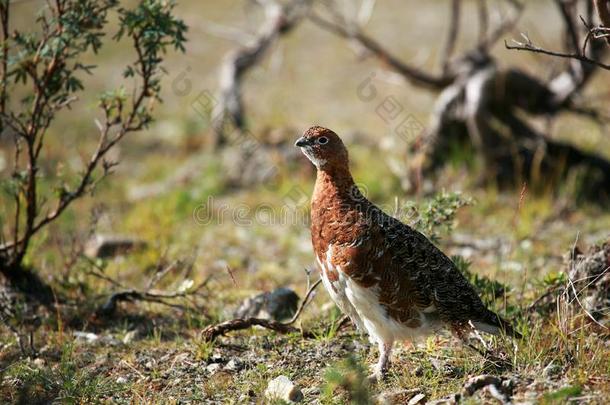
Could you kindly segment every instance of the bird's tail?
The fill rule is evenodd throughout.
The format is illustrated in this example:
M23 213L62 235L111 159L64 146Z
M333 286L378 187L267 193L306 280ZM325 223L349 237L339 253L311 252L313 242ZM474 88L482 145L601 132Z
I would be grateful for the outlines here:
M523 337L519 332L515 330L511 323L505 320L501 317L494 313L489 310L485 320L472 321L472 325L478 330L488 333L492 334L497 335L502 333L508 336L519 339Z

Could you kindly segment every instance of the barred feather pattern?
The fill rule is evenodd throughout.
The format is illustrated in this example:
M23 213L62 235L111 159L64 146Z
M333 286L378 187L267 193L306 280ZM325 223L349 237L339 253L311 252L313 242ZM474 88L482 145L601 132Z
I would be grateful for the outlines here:
M356 187L348 168L347 150L335 132L316 126L304 134L313 146L305 154L316 156L316 162L325 162L318 169L316 183L312 200L312 241L317 261L327 290L342 311L348 315L360 330L369 334L372 342L391 344L394 340L415 338L433 333L444 327L458 333L473 327L491 333L503 332L517 336L510 324L485 307L474 288L460 272L451 260L422 234L385 213L364 197ZM314 144L319 136L328 139L322 146Z

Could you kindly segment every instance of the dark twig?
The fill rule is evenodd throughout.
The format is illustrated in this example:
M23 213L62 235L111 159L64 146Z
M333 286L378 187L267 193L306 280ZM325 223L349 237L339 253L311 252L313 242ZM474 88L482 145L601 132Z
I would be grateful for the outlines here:
M94 268L89 270L88 274L105 281L121 290L110 295L103 305L97 311L97 315L110 316L115 313L118 302L133 301L143 301L155 303L183 310L187 309L185 306L171 302L171 300L191 297L197 295L211 280L212 276L207 277L205 280L194 288L181 288L175 291L161 291L152 289L165 275L179 267L180 261L176 261L155 273L149 281L145 290L140 290L128 288L111 277L103 273L103 269L90 259L86 258Z
M310 297L322 280L318 279L315 283L310 286L301 304L290 321L284 323L276 321L258 318L239 318L206 327L201 334L203 340L210 341L229 332L248 329L254 326L260 326L283 334L299 332L306 338L314 338L314 333L296 328L292 324L298 319L306 305L310 302Z
M315 283L310 286L301 304L291 319L287 323L286 321L286 325L290 325L292 324L298 319L304 308L308 303L310 297L314 291L322 281L321 277Z
M283 334L301 332L304 338L314 338L314 333L307 331L302 331L297 328L287 324L275 321L258 318L247 318L243 319L239 318L209 326L203 330L201 337L206 341L210 341L229 332L248 329L254 326L260 326Z
M507 41L505 41L505 48L511 50L526 51L548 55L563 58L573 59L577 60L600 67L607 70L610 70L610 65L601 62L590 58L584 55L579 54L575 53L567 53L556 51L549 50L539 47L535 45L530 41L526 42L522 42L514 41L517 45L509 45Z
M347 27L345 22L331 21L320 16L313 11L309 16L310 20L321 28L344 38L354 40L378 58L384 62L410 82L415 85L428 88L435 90L440 90L452 83L455 77L449 74L437 75L432 75L422 70L407 64L402 61L383 47L380 43L365 34L358 29L351 29Z
M610 2L607 0L594 0L595 6L600 20L604 28L610 30L610 12L609 8ZM606 40L610 46L610 36L606 36Z

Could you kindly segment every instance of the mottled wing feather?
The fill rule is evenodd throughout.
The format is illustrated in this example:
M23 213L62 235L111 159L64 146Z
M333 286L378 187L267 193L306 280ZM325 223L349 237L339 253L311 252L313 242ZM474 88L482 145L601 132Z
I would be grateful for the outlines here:
M432 305L442 320L449 323L464 323L469 321L494 322L490 315L495 315L487 309L470 283L459 271L451 260L428 240L424 235L380 211L381 221L377 221L377 226L372 226L371 231L380 233L385 244L386 253L391 259L389 265L382 270L381 281L382 300L388 307L390 312L402 320L413 318L414 311L424 311Z

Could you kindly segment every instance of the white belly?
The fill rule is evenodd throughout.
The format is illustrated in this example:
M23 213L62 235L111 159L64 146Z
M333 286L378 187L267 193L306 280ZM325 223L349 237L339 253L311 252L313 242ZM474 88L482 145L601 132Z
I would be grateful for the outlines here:
M356 310L363 322L364 326L370 337L371 342L376 343L389 343L399 340L415 340L433 333L440 326L429 322L424 313L420 311L420 315L421 326L417 328L408 327L388 315L386 310L379 302L379 291L377 286L368 288L359 285L341 272L339 278L344 280L346 287L345 294L351 304Z
M368 287L363 287L359 285L343 272L340 267L332 266L332 247L330 245L325 258L316 257L321 270L323 282L332 299L344 314L348 315L360 331L367 331L371 343L389 343L399 340L414 340L435 332L441 326L436 322L430 322L430 318L426 317L426 312L420 312L421 327L415 328L410 328L388 316L386 309L379 302L379 295L378 286ZM340 275L336 281L329 280L326 272L336 272ZM430 312L434 312L434 308L430 308Z

